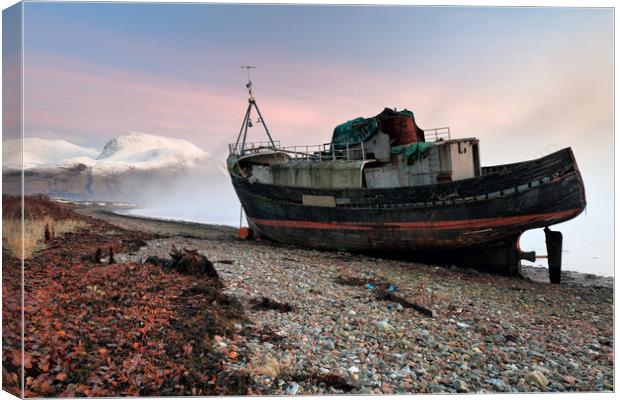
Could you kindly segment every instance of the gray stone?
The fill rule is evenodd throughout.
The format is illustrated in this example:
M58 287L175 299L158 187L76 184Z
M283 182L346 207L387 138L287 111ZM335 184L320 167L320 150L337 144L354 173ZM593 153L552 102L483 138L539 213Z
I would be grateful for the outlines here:
M296 395L300 387L296 382L292 382L286 389L286 394L289 395Z
M502 380L496 378L492 378L487 381L487 382L492 385L498 390L503 391L505 387L505 386Z
M393 330L393 327L386 321L379 321L375 323L375 325L379 330L384 331L389 331Z

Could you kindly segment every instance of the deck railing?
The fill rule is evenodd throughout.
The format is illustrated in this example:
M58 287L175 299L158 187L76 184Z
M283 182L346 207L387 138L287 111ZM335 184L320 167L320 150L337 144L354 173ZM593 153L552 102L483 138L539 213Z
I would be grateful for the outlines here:
M253 142L242 144L229 144L229 154L244 155L264 153L278 151L286 153L294 160L317 161L324 161L328 160L337 161L364 160L368 159L368 154L363 142L358 143L334 146L330 143L315 145L282 147L280 141L271 142L268 141L264 142ZM431 142L450 139L450 131L449 127L424 130L426 141Z
M429 142L433 142L443 140L450 140L450 127L443 127L439 128L424 130L425 140Z
M229 144L229 154L239 154L264 152L268 151L272 151L275 149L280 149L281 147L280 141L274 141L273 144L269 141L262 142L255 142L245 143L245 145L237 144Z
M274 143L268 142L258 142L246 143L245 146L229 144L229 154L244 155L255 154L271 152L275 150L286 153L294 160L317 161L324 161L328 160L337 161L364 160L368 158L363 142L352 144L348 144L334 147L331 143L327 143L318 145L298 146L294 146L282 147L279 141L274 141Z

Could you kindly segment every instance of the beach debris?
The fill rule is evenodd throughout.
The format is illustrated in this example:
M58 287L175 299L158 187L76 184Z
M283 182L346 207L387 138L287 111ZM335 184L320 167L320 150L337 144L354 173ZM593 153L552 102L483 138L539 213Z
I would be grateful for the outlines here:
M252 230L246 227L241 227L238 229L238 233L237 238L240 240L244 240L251 239L253 235L251 234L253 233Z
M84 255L80 257L81 260L87 262L92 262L96 264L102 264L103 252L103 251L99 246L96 250L94 255L92 255L92 253L88 255ZM49 249L59 247L58 245L54 245L56 246L51 246L46 249Z
M151 256L146 259L145 263L155 264L167 268L171 268L176 270L181 273L193 275L205 275L214 278L220 278L212 263L203 254L199 254L197 250L193 250L185 248L182 251L177 249L173 244L170 254L171 259L166 259L155 256Z
M351 276L345 276L341 275L335 278L335 282L340 284L352 286L363 286L370 290L375 291L377 299L394 302L402 308L411 308L429 317L434 317L434 312L428 308L414 302L392 293L398 290L396 285L382 281L368 281L367 279ZM392 306L388 304L388 308L392 309Z
M371 279L367 278L363 278L352 276L340 275L336 277L334 281L339 284L350 286L363 286L370 290L374 290L378 288L386 288L391 285L391 284L382 280ZM394 288L396 286L392 285Z
M231 265L235 263L235 260L225 259L219 259L221 260L217 260L213 261L213 263L217 263Z
M95 263L101 264L102 253L102 249L98 247L95 253L94 260Z
M157 265L161 266L165 268L173 268L174 261L170 259L160 257L156 256L149 256L144 260L144 264L148 264Z
M116 263L115 259L114 258L114 251L112 247L109 247L109 259L108 264L111 265Z
M49 227L49 223L46 223L45 226L44 233L45 241L47 241L51 240L52 237L50 231Z
M173 268L177 269L179 272L200 275L204 275L215 278L219 277L212 263L208 260L206 256L199 254L197 250L191 250L184 247L182 252L173 245L170 255L173 261Z
M344 376L333 373L323 373L298 374L291 377L296 381L305 382L310 385L319 386L324 385L329 388L330 387L337 390L341 390L346 393L361 388L357 383L347 381Z
M471 326L469 324L462 322L456 322L457 327L463 329L467 329Z
M420 313L431 318L434 317L434 312L431 310L419 304L413 302L388 291L380 287L377 291L377 298L381 300L385 300L394 302L401 305L401 307L407 308L411 308Z
M339 284L343 285L352 286L363 286L367 285L368 281L368 279L361 278L353 276L348 276L338 275L340 276L336 277L334 281Z
M268 326L264 326L259 329L253 326L245 326L240 333L240 334L248 338L254 338L259 340L260 342L265 343L277 342L282 340L286 337L275 332Z
M253 305L253 309L262 310L275 310L281 313L290 312L294 310L294 307L288 303L281 303L267 297L262 296L264 297L260 297L250 300Z
M144 238L142 232L137 231L133 231L131 234L132 241L135 246L140 247L144 247L148 245L147 241Z

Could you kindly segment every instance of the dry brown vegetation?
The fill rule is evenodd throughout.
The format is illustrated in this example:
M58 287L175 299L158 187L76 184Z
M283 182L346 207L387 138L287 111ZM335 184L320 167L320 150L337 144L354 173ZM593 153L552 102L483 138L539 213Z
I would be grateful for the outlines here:
M234 327L245 319L241 303L221 292L222 285L209 260L192 250L172 251L173 259L160 265L130 262L102 264L95 257L98 251L121 253L135 251L154 235L119 228L100 220L76 214L66 207L41 197L26 197L26 219L40 226L31 235L45 239L46 221L50 232L44 248L24 261L22 271L19 260L3 248L3 389L18 396L33 397L50 396L54 397L103 396L246 394L251 383L247 374L232 373L223 368L223 361L229 356L213 350L214 336L235 336ZM3 222L19 221L21 214L21 199L4 197ZM24 352L21 351L21 309L24 313ZM22 273L24 281L24 305L20 302ZM65 229L74 229L74 234L58 234ZM25 382L20 382L23 370ZM25 392L19 389L23 383Z
M45 247L45 230L47 225L52 238L58 235L74 231L79 228L86 227L84 223L73 219L55 220L51 217L47 216L43 218L31 219L25 219L23 227L24 231L22 236L22 228L20 219L3 219L2 223L3 227L3 247L12 255L21 259L23 238L23 259L27 259L31 258L33 254Z
M86 226L86 224L75 218L67 206L53 202L44 196L25 196L23 204L21 197L3 195L3 210L2 220L3 232L2 236L3 242L3 248L7 250L9 254L18 258L29 259L35 252L39 251L45 247L45 241ZM22 206L23 208L23 227L22 224ZM22 255L22 240L23 242L23 258Z

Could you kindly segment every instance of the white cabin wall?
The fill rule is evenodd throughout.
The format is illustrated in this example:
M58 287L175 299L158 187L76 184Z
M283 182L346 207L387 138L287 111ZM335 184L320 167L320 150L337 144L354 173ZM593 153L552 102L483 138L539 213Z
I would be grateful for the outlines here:
M452 167L452 179L453 181L475 177L475 169L474 154L471 143L472 142L466 141L456 142L450 144L450 155Z
M268 167L273 178L273 183L280 186L299 187L328 188L358 188L362 186L362 168L365 162L363 161L339 162L323 162L319 163L300 161L273 165Z
M450 152L450 145L446 143L439 143L435 146L438 152L439 172L442 173L451 175L452 167Z
M475 177L477 165L471 139L459 141L451 141L439 142L429 149L424 157L408 164L404 154L390 154L389 160L378 167L364 166L368 161L347 161L325 162L299 161L274 164L270 166L252 165L252 180L262 183L293 187L338 188L345 188L362 187L363 175L368 188L382 188L401 187L434 184L438 182L438 176L442 175L443 179L459 180ZM370 141L368 152L381 150L379 145L384 139L378 138L376 149L370 145L376 145Z
M396 187L400 186L399 175L398 170L391 165L381 167L377 168L372 168L366 169L364 173L365 175L367 187L372 188L385 188Z
M373 153L376 160L383 162L390 162L391 152L390 137L386 134L380 131L370 139L364 143L365 154Z
M437 183L440 174L453 181L475 177L476 173L473 147L470 140L440 142L428 150L426 157L414 161L411 165L407 164L404 154L393 155L393 162L376 168L367 167L364 171L368 188L383 188L424 185ZM459 153L459 142L461 150Z
M439 170L439 152L437 147L432 147L428 152L424 158L417 160L410 165L407 164L404 154L393 155L395 164L390 164L375 168L365 168L364 172L368 188L383 188L424 185L436 182L436 178Z

